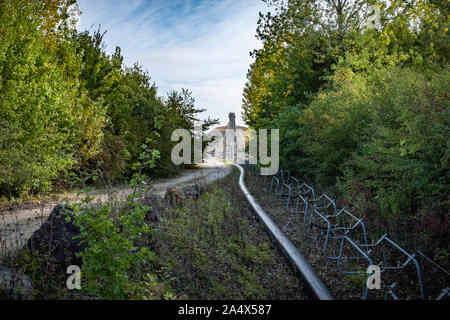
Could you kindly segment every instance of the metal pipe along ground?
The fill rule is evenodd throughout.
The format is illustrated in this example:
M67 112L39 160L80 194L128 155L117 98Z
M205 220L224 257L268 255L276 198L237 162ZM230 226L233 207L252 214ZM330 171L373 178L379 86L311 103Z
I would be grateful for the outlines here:
M335 299L326 286L309 263L286 236L283 233L269 216L262 209L248 190L245 184L245 171L240 165L234 164L240 171L239 186L252 208L280 248L301 275L308 285L315 297L320 300L335 300Z

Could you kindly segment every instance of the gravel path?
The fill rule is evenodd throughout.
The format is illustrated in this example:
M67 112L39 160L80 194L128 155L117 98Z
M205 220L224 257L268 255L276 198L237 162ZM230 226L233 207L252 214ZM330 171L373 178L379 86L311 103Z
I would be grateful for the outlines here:
M20 248L31 236L46 220L55 205L64 202L62 195L59 200L36 205L17 206L12 209L0 211L0 257L17 248ZM163 196L169 186L183 187L194 184L209 184L228 175L231 171L231 167L216 161L210 160L198 168L190 170L184 170L179 177L168 179L161 179L154 182L152 187L152 193ZM111 194L104 190L95 190L88 195L93 197L93 203L103 203L107 201ZM112 190L115 198L120 199L124 199L134 191L129 187L117 187ZM63 196L71 203L75 203L81 199L86 195L78 195L75 193Z

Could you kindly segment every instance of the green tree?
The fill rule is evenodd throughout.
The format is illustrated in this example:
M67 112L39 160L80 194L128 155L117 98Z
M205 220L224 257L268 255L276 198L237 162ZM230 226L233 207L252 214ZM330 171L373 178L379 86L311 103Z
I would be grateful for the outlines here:
M49 9L67 5L65 1L42 2L36 1L2 1L0 13L0 32L2 33L0 49L0 121L2 134L0 140L0 166L2 173L0 180L1 190L7 190L11 193L21 195L31 191L48 191L51 187L51 182L59 176L62 171L69 169L74 162L73 156L77 149L86 156L95 154L103 120L102 114L98 112L97 105L88 99L73 77L67 72L72 66L63 65L61 55L63 51L70 54L72 48L65 40L65 28L51 35L51 27L55 27L57 15Z

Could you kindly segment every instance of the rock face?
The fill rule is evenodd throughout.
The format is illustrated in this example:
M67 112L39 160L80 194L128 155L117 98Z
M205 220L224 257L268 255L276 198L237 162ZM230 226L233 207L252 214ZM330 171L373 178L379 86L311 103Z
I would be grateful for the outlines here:
M161 221L162 217L162 211L164 211L165 207L163 198L159 196L154 194L150 194L149 196L145 197L145 198L143 202L144 205L149 207L149 209L146 214L146 218L147 222L154 223L156 227Z
M0 266L0 300L33 300L33 285L31 279L27 276L20 272L14 272L7 268Z
M145 197L142 203L149 208L146 214L146 221L153 224L157 227L162 220L163 213L167 211L169 207L174 208L180 207L184 204L186 200L190 199L197 200L200 196L202 191L200 185L194 185L181 189L177 187L169 187L167 190L164 198L155 194L151 194Z
M195 185L191 186L183 188L183 192L184 192L186 198L195 200L199 200L198 199L202 193L202 190L200 185Z
M180 207L183 203L185 199L186 198L184 193L180 188L176 187L169 187L166 192L164 200L165 200L167 204L171 206L173 208Z
M81 265L81 259L76 257L76 253L83 251L88 246L84 244L79 245L82 239L73 239L73 237L80 235L80 229L73 224L74 217L72 213L74 209L60 205L56 205L52 211L46 222L36 231L32 235L25 245L25 249L29 249L33 252L38 252L38 254L48 260L48 261L57 265L70 265L72 264ZM65 220L68 216L68 221Z
M169 187L166 192L164 200L169 205L173 208L182 206L186 200L190 199L194 200L198 200L198 199L202 193L202 189L200 185L192 185L181 189L177 187Z

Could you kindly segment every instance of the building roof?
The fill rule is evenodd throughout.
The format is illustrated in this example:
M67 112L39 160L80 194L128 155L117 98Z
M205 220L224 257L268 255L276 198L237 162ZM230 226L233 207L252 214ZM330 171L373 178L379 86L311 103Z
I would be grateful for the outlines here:
M212 130L226 131L224 130L231 129L230 127L226 126L220 126L215 128ZM236 129L239 130L246 130L249 128L242 126L236 126Z

